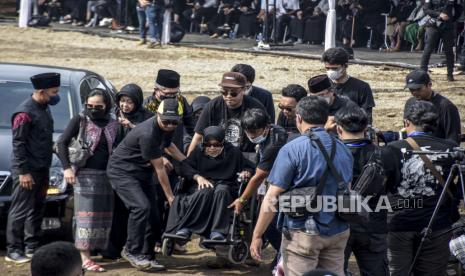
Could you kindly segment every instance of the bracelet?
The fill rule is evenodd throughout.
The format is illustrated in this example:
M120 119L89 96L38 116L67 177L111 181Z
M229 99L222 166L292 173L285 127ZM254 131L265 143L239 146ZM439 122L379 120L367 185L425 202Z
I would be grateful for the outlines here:
M245 205L247 203L247 199L244 199L242 196L241 198L240 196L239 201L242 205Z

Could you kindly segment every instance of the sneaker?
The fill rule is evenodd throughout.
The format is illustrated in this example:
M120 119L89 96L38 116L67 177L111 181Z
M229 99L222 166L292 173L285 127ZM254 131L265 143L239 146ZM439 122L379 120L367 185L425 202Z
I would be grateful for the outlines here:
M155 258L151 260L150 261L150 268L155 271L161 271L166 269L166 267L158 262Z
M127 251L125 247L121 252L121 256L127 261L134 267L137 269L141 270L150 268L151 264L151 261L145 256L144 255L132 254Z
M133 26L128 26L124 29L127 31L131 32L136 30L137 29Z
M140 39L138 43L136 44L139 46L145 45L147 43L146 39Z
M33 255L34 255L35 249L26 248L25 252L25 256L28 258L32 259Z
M218 232L212 232L210 235L210 239L213 240L224 240L225 238L223 234Z
M93 18L85 25L85 28L89 28L94 26L95 24L96 26L96 20L97 19Z
M22 264L30 262L30 259L23 255L19 253L15 252L11 253L10 253L5 256L5 261L10 262L12 262L16 264Z
M161 43L158 41L154 42L150 42L147 47L147 48L152 49L157 47L161 47Z

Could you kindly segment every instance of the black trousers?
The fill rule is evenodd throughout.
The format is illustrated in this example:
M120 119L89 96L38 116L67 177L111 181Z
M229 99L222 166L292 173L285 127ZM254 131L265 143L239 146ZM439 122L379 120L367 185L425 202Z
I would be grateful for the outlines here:
M352 253L354 253L361 276L388 276L389 274L387 255L387 234L376 234L351 231L344 254L345 255L344 270L346 275L350 275L348 269L348 261Z
M391 276L403 276L407 275L414 258L417 249L421 239L421 234L418 232L390 232L388 235L388 241L389 247L388 251L389 267ZM449 247L449 243L452 233L450 232L425 242L423 245L421 252L413 270L413 275L430 276L445 275L450 252ZM430 235L433 237L438 235L438 232L434 232Z
M127 251L132 254L141 254L149 256L154 256L155 237L160 235L160 220L158 216L158 212L156 196L156 188L153 182L153 173L140 173L136 175L131 175L114 169L108 170L108 177L113 188L126 207L129 211L129 215L127 225L127 238L125 246Z
M12 196L12 201L8 215L7 230L7 249L8 253L18 252L19 253L23 253L24 246L30 249L34 249L39 246L41 233L41 225L44 211L45 201L49 180L49 171L48 169L41 171L31 172L34 182L32 189L28 190L21 187L19 181L19 174L13 171L13 184L14 190Z
M112 226L110 234L110 239L107 248L104 252L105 257L114 258L120 257L120 253L124 246L126 242L127 238L127 232L128 224L129 212L124 203L117 194L115 191L114 200L114 208L113 213Z
M421 68L426 71L428 70L428 66L431 55L435 49L438 42L441 37L443 44L443 49L446 55L447 71L447 75L452 75L454 67L454 55L453 51L454 41L454 28L447 28L441 29L433 27L427 27L425 35L426 39L425 46L422 57L421 62Z

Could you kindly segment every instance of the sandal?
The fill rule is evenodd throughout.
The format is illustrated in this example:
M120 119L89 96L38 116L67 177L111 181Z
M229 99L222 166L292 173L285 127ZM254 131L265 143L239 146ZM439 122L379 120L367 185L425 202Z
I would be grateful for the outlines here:
M86 271L93 272L105 272L106 270L102 267L91 260L87 260L87 261L83 263L82 268L86 270Z

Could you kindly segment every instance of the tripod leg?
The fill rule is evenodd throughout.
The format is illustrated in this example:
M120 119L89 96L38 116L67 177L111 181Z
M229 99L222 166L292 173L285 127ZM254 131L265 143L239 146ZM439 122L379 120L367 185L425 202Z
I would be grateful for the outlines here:
M436 219L437 214L441 206L444 199L447 194L448 188L454 177L453 176L455 170L456 170L459 165L455 164L452 167L446 182L443 188L438 201L436 205L430 220L427 226L423 231L422 235L423 235L420 243L418 247L413 261L410 267L408 275L411 275L413 271L414 266L417 261L424 243L430 234L431 234L433 225Z

